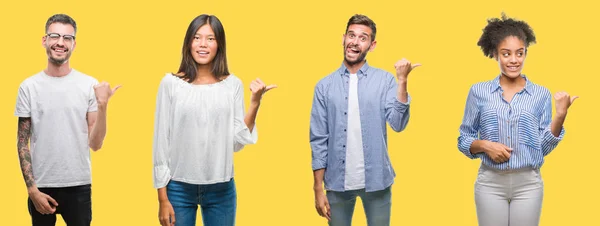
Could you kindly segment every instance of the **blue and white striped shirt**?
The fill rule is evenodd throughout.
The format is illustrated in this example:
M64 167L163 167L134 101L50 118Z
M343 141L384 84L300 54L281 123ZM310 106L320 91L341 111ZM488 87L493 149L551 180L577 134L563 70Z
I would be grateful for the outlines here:
M366 63L357 71L358 81L357 87L364 157L365 177L365 191L369 192L382 190L392 185L395 175L387 151L387 122L394 131L399 132L405 128L410 117L409 112L410 95L407 103L401 103L397 98L398 85L394 76L386 71L371 67ZM312 170L325 169L324 178L325 190L345 192L345 165L348 121L347 110L348 112L349 76L348 70L343 63L340 68L318 82L315 88L314 98L312 107L310 125L310 142L312 150Z
M526 84L523 90L515 94L510 103L504 100L502 96L503 91L499 82L500 76L490 81L478 83L472 86L468 96L463 120L460 129L460 135L458 139L458 148L463 154L472 159L478 158L482 159L482 164L500 170L517 169L529 167L536 169L540 168L544 161L544 156L548 155L558 144L564 136L564 127L557 138L551 133L552 107L551 94L548 89L530 82L525 75L521 75L526 79ZM501 143L513 149L508 162L496 163L486 153L471 154L470 149L472 143L477 139Z

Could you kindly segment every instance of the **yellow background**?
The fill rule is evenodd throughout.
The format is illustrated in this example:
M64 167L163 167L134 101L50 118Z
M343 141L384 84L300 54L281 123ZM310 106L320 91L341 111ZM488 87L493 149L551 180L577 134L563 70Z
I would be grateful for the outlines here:
M260 135L258 144L247 147L235 156L235 168L238 193L237 225L326 225L326 221L315 213L312 186L311 155L308 137L310 112L314 86L317 81L339 67L342 61L342 36L347 20L355 13L365 13L377 23L377 48L367 56L370 65L391 71L395 62L404 57L424 65L410 74L409 91L413 98L410 123L404 133L389 133L389 151L397 176L393 191L392 225L476 225L473 186L479 162L468 159L457 150L456 142L469 86L477 82L492 79L500 72L496 62L484 57L476 43L488 17L498 17L503 10L510 16L525 20L534 28L539 42L530 47L524 70L531 80L555 92L563 90L581 96L570 109L565 125L566 137L547 159L542 171L546 189L540 225L600 225L597 215L600 200L597 164L600 153L596 144L599 125L597 116L598 84L598 3L575 0L557 3L542 1L312 1L160 1L66 1L4 1L0 4L2 81L0 92L0 167L2 178L0 197L0 225L31 225L26 205L27 194L19 166L16 145L17 118L13 114L19 84L26 78L44 69L47 63L41 40L47 18L56 13L70 14L78 24L77 43L70 66L99 79L124 86L110 101L108 133L102 150L93 154L93 225L158 225L156 191L152 186L152 140L155 99L159 82L166 72L173 72L179 67L181 44L188 25L195 16L204 13L215 14L221 19L226 30L230 71L242 79L246 86L256 77L279 86L264 97L257 121ZM357 203L354 225L367 225L361 205ZM59 217L57 225L65 225Z

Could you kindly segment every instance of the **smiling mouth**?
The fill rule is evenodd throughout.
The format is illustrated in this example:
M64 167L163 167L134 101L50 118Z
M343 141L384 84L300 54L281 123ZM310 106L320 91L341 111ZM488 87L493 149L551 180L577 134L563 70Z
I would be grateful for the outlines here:
M507 68L511 71L518 71L520 67L521 66L507 66Z
M55 47L50 48L55 52L60 53L64 53L68 52L68 49L65 48Z
M207 51L196 51L197 54L201 56L208 56L209 54L209 52Z

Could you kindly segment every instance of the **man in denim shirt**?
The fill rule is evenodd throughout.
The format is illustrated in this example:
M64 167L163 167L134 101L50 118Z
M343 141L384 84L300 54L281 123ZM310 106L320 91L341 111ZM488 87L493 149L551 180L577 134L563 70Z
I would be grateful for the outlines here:
M321 80L316 86L311 114L310 131L310 140L312 151L312 168L314 172L314 187L316 207L319 214L329 220L329 225L350 225L357 195L361 197L369 226L390 225L391 189L395 175L387 151L386 121L396 133L402 131L408 123L410 98L407 92L407 78L412 69L421 64L412 65L408 60L402 59L395 64L397 81L391 73L369 66L365 59L367 53L375 48L376 24L365 15L354 15L349 19L343 39L344 61L340 68ZM325 181L326 194L322 188Z

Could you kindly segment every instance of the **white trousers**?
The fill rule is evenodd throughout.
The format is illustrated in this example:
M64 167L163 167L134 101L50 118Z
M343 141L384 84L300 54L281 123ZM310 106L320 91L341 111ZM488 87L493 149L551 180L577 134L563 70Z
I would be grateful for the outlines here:
M539 169L523 169L499 171L482 165L479 171L475 187L475 200L479 226L538 226L541 212L543 196L543 183Z

